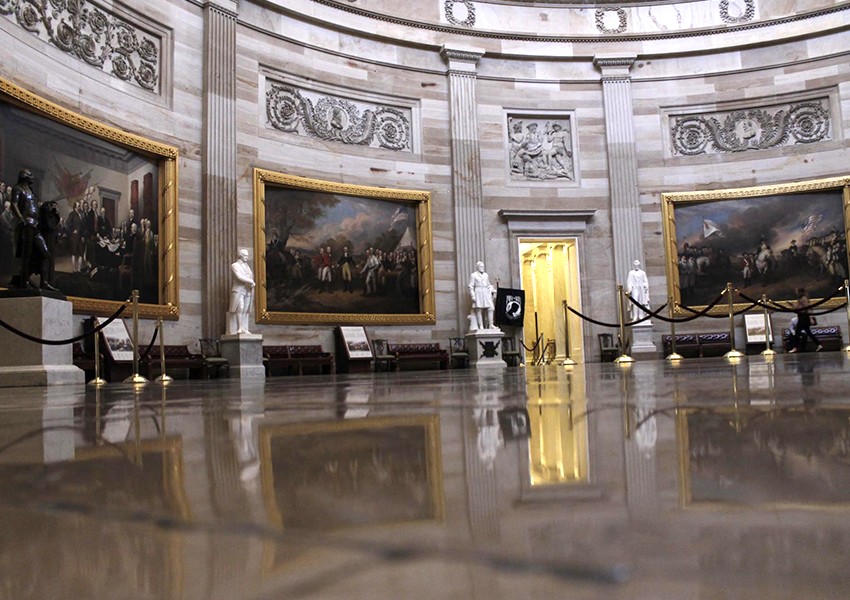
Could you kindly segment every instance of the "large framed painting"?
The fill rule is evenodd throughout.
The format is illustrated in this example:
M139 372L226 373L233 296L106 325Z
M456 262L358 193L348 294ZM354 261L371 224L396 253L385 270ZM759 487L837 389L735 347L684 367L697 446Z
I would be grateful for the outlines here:
M667 261L667 277L669 293L677 304L699 309L713 302L729 282L746 297L760 299L763 294L770 300L790 305L796 298L796 288L804 287L812 300L833 297L848 275L847 224L850 177L842 177L807 182L724 190L662 194ZM740 307L746 301L736 292L735 304ZM825 303L825 307L838 306L842 298ZM728 303L724 302L717 310L728 311Z
M15 254L14 232L17 220L9 202L20 171L28 168L34 176L34 190L40 202L54 202L60 219L48 237L54 264L53 284L73 302L74 312L105 316L112 314L137 289L140 294L140 315L150 317L178 318L177 197L177 149L109 126L63 108L0 78L0 267L0 285L6 286L21 269Z
M260 455L264 497L270 521L285 529L324 531L354 526L442 520L444 512L439 423L437 415L369 418L260 426Z
M850 475L846 466L850 457L850 448L846 442L850 433L850 406L819 406L814 410L804 406L774 408L725 406L712 409L684 409L677 412L677 432L680 462L680 497L684 505L715 505L719 504L792 506L805 505L850 506Z
M413 324L435 323L431 221L429 192L350 185L315 180L259 169L254 169L256 277L259 285L255 300L257 320L262 323Z

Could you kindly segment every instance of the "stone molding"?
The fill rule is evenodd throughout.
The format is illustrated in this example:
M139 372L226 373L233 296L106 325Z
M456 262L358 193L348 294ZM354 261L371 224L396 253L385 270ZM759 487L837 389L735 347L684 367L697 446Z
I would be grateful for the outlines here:
M413 152L413 128L411 107L392 106L351 99L329 94L321 94L310 90L297 88L289 84L267 79L265 95L266 127L287 133L345 144L380 148L400 152Z
M131 83L147 91L160 94L159 86L161 82L163 39L145 30L127 18L88 0L0 0L0 14L35 36L44 39L57 48L123 81Z
M470 0L444 0L444 12L446 20L453 25L468 27L473 27L475 24L476 16L474 3ZM455 16L454 12L456 4L461 4L466 8L467 14L466 19L460 20Z
M705 28L682 30L670 30L659 32L633 33L626 35L617 35L616 41L623 42L700 37L725 34L768 27L780 26L850 10L850 5L844 4L803 13L784 16L765 21L752 20L745 22L740 20ZM442 33L459 33L457 26L425 22L367 10L353 4L349 0L344 4L339 0L312 0L313 2L364 17L403 26ZM598 34L565 36L559 35L536 35L532 33L503 32L488 30L476 30L469 28L463 28L463 35L482 38L547 43L583 43L598 44L600 39Z
M823 97L796 102L707 113L670 116L671 156L689 156L734 153L813 143L831 140L832 122L829 97Z

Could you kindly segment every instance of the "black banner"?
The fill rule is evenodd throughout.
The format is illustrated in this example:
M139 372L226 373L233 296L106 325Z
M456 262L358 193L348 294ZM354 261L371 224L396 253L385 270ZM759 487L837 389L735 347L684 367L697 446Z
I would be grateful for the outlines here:
M495 324L499 326L503 325L517 327L523 327L525 296L525 292L521 289L499 288L497 292L494 315Z

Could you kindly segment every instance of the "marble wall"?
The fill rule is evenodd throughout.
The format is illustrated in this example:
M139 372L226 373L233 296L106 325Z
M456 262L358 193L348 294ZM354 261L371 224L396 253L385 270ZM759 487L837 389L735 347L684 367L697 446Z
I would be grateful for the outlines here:
M656 24L624 37L596 37L594 44L568 38L533 38L567 14L560 7L508 7L504 4L475 2L477 25L493 21L493 33L469 35L453 27L431 26L445 21L445 2L412 3L404 19L387 19L385 1L215 2L236 19L235 37L211 42L233 46L213 49L219 54L233 51L234 78L232 93L234 123L204 123L212 87L205 50L205 8L191 0L134 1L120 16L134 21L160 43L159 84L150 90L97 67L29 32L9 16L0 17L0 33L5 41L0 76L43 97L103 123L179 147L179 191L180 321L167 323L168 342L194 344L203 333L214 335L217 321L208 315L222 303L209 301L211 290L225 293L229 274L205 269L205 255L230 237L211 239L209 211L223 210L228 191L208 185L214 163L204 157L205 140L220 127L235 129L235 160L233 165L236 215L225 219L238 246L254 247L253 167L335 182L430 191L437 319L432 327L376 326L370 335L402 341L430 339L445 343L464 323L459 287L474 265L458 264L457 172L452 161L452 99L444 47L471 48L482 55L472 69L477 116L484 254L491 280L518 285L506 222L498 216L501 209L595 210L580 243L583 308L598 319L609 320L615 311L615 240L611 199L612 149L606 131L606 110L600 71L594 64L600 57L635 56L623 77L630 87L635 138L640 238L654 299L667 294L660 198L662 193L776 183L843 175L846 171L847 110L850 99L847 59L847 12L835 2L756 2L755 20L781 19L799 12L805 17L743 30L715 20L716 2L664 3L663 11L691 9L690 18L710 4L716 30L691 37L666 36ZM778 109L816 98L830 118L830 135L811 143L792 143L743 151L682 154L671 141L671 125L680 116L708 116L755 108ZM266 93L275 86L286 85L313 100L322 97L350 100L360 111L390 107L410 122L412 143L401 151L383 143L355 144L302 130L294 133L269 124ZM571 126L575 177L547 181L511 177L508 160L509 119L519 115L567 119ZM333 347L332 326L263 326L255 328L272 341L307 341ZM520 36L504 32L525 26L510 11L536 11L538 26ZM586 348L595 348L595 329L585 329ZM629 15L645 15L651 6L631 7ZM574 31L590 35L597 28L593 22Z

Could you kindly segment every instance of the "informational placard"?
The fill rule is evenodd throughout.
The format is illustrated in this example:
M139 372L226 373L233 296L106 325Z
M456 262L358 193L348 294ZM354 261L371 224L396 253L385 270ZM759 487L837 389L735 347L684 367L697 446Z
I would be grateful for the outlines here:
M364 327L360 326L340 326L339 328L349 359L358 359L362 358L369 359L373 358L372 350L367 337Z
M124 320L119 318L114 320L107 324L105 328L99 331L111 356L116 361L133 361L133 343ZM95 320L96 325L99 325L99 321Z

